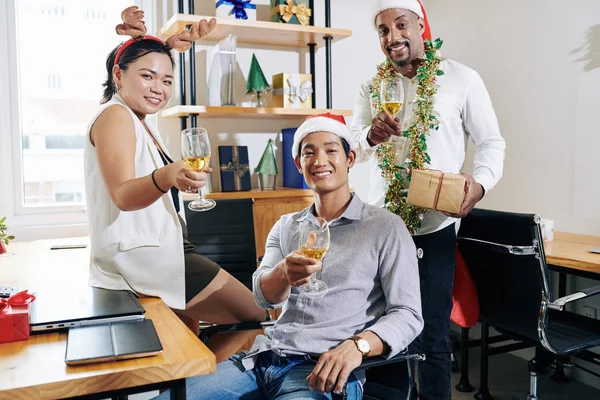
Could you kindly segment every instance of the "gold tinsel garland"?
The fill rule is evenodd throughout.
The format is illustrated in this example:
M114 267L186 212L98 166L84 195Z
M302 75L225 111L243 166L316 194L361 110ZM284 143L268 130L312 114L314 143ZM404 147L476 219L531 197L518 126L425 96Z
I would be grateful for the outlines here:
M427 150L426 139L431 130L438 130L439 122L434 113L434 97L437 92L436 77L443 75L443 71L438 68L441 62L439 51L443 43L439 38L433 42L425 40L425 58L417 70L417 78L419 82L416 93L417 103L413 118L413 123L407 130L402 132L403 136L408 140L410 146L408 158L404 160L397 160L395 147L393 143L384 143L379 145L376 152L379 167L388 186L386 191L384 204L385 208L401 217L412 235L417 233L420 228L426 209L417 207L407 204L408 187L413 169L422 169L431 162ZM395 74L391 61L387 60L379 65L377 74L371 83L371 97L377 99L377 113L384 112L379 97L381 82Z

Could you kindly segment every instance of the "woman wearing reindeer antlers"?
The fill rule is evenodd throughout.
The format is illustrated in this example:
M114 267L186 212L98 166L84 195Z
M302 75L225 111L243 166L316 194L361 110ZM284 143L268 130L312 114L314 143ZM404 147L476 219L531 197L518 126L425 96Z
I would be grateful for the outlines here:
M207 182L205 174L191 171L183 161L172 161L155 126L147 122L145 117L156 113L167 104L172 94L174 62L170 50L185 51L191 47L191 42L207 35L215 26L216 20L203 20L165 42L146 33L142 11L133 5L122 12L123 23L117 26L117 33L133 37L111 51L106 61L107 77L101 108L89 125L84 149L86 194L91 248L90 285L115 290L132 290L140 295L159 297L180 316L196 334L200 320L218 324L263 320L267 317L265 311L257 306L250 291L216 264L198 253L193 245L187 241L184 209L179 191L192 187L203 187ZM246 331L215 339L209 345L220 362L237 350L251 336Z

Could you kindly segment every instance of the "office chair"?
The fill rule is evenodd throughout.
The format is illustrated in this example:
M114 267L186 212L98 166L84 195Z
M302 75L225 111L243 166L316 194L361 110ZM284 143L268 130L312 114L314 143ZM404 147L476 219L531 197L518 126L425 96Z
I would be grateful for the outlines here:
M565 310L566 304L600 293L600 285L554 300L549 280L548 268L546 264L539 216L531 214L521 214L479 209L475 209L462 221L458 236L458 245L476 285L480 306L480 321L482 325L481 352L481 386L476 398L482 400L491 399L487 383L488 365L488 332L490 326L512 339L544 350L555 358L571 355L600 344L600 321L585 317ZM543 371L544 363L537 357L529 362L530 384L528 399L534 400L539 399L538 388L538 374Z
M354 370L357 371L363 370L366 371L367 380L364 386L363 400L413 400L417 398L416 392L412 386L413 379L411 373L410 363L425 360L425 356L417 353L409 353L407 349L390 359L386 359L381 356L369 358L365 359L361 365ZM235 324L205 326L200 332L199 337L204 344L208 344L209 339L218 333L232 332L244 330L254 330L267 328L274 325L276 321L268 321L264 322L246 322ZM384 373L383 366L388 366L393 370L393 375ZM340 400L344 399L344 395L332 394L333 400ZM368 373L370 368L374 368L378 371L377 376Z
M252 275L257 266L253 216L253 199L237 199L235 200L222 200L217 202L217 206L210 211L202 212L195 212L188 209L186 200L185 205L188 233L188 240L197 247L198 252L215 262L250 289L252 291Z

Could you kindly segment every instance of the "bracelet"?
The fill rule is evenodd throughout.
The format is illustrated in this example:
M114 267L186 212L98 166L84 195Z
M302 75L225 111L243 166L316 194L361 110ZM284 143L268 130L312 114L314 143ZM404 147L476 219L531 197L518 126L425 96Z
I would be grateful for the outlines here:
M155 179L155 177L154 175L157 170L156 168L152 173L151 176L153 182L155 186L158 190L164 194L168 193L167 192L167 191L161 189L158 185Z

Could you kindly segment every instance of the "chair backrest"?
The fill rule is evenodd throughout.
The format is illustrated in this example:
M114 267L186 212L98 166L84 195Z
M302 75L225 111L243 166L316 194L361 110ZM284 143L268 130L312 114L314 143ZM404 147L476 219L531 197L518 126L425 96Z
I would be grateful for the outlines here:
M478 209L474 209L462 222L458 235L458 246L472 275L477 290L480 307L480 321L486 322L502 331L535 343L539 342L538 327L540 315L545 309L542 304L542 299L547 299L551 296L538 216L531 214L521 214Z
M218 264L252 291L252 275L257 266L253 217L253 199L240 199L238 200L221 200L217 202L217 206L211 210L203 212L190 211L185 204L188 233L188 240L195 245L200 253Z

